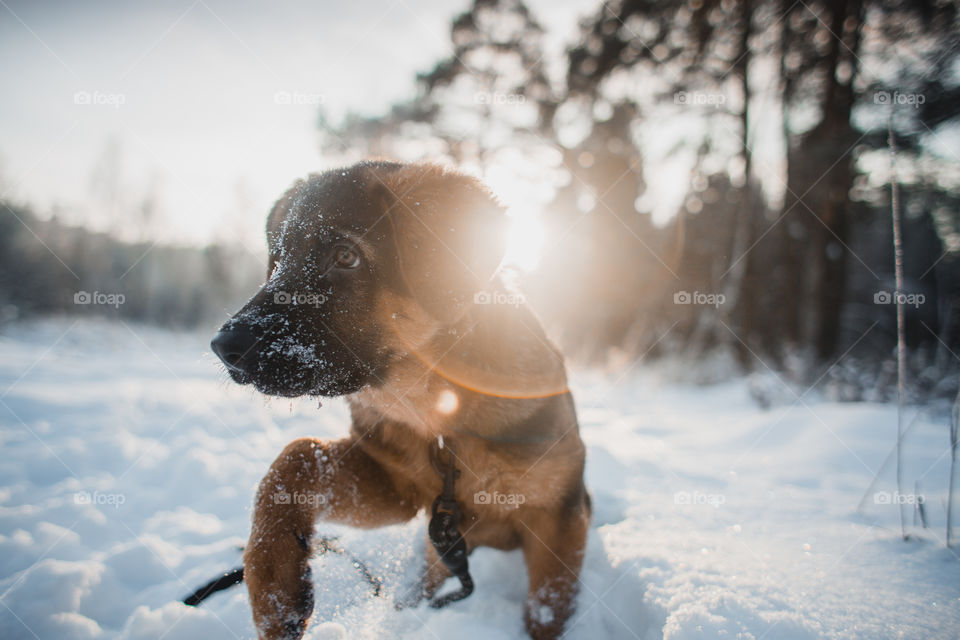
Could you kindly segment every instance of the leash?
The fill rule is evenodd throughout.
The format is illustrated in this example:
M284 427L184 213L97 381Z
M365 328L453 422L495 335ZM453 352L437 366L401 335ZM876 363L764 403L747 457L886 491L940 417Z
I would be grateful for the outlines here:
M244 567L240 566L212 580L199 588L181 601L187 606L197 606L211 595L240 583L243 579ZM332 537L322 536L315 540L316 549L322 556L329 552L345 556L350 559L351 563L371 586L375 597L380 596L382 583L377 577L373 575L365 563L336 544L336 538Z
M240 583L243 579L243 565L230 571L204 585L182 600L185 605L197 607L204 600L213 594Z
M443 479L442 491L433 502L428 527L428 536L440 559L451 573L459 579L461 586L458 590L433 599L428 604L433 608L441 608L472 595L474 583L468 569L467 548L466 542L459 530L461 512L455 498L455 482L461 472L455 467L455 456L449 445L445 445L442 435L431 444L430 459L435 470ZM212 595L242 582L244 569L240 566L212 580L199 588L181 601L188 606L197 606ZM314 540L321 555L330 552L346 556L371 586L375 597L380 595L382 583L379 578L373 575L365 563L336 544L336 538L320 537Z
M439 557L450 572L460 580L461 588L444 596L434 599L429 603L432 608L440 608L469 596L474 591L474 584L468 569L467 548L466 542L459 530L461 512L455 500L454 484L460 473L456 468L452 449L444 445L443 437L439 436L431 445L431 462L434 468L443 478L443 488L441 493L433 502L431 519L428 525L428 535ZM441 460L443 452L446 452L446 461Z

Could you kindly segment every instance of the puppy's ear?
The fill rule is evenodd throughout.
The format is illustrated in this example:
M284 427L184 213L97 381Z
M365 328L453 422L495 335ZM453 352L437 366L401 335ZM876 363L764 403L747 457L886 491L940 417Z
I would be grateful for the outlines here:
M428 313L442 323L451 324L461 317L477 293L485 289L504 256L506 245L506 219L503 208L485 186L477 179L432 165L408 165L376 178L374 188L386 206L393 233L400 275L411 295Z
M305 185L306 181L298 178L275 203L268 216L266 226L266 236L268 251L268 265L266 278L269 279L275 267L279 254L279 232L286 217L293 205L295 198Z

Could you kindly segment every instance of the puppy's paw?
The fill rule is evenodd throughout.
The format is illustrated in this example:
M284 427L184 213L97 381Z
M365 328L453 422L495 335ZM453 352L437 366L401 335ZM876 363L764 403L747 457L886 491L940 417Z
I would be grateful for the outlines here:
M251 592L251 601L255 624L262 640L300 640L305 631L314 606L312 585L309 566L303 565L299 579L276 583L255 596Z
M245 573L255 625L261 640L299 640L303 636L314 607L313 588L307 554L299 540L290 545L279 548L275 545L272 549L259 545L245 555Z

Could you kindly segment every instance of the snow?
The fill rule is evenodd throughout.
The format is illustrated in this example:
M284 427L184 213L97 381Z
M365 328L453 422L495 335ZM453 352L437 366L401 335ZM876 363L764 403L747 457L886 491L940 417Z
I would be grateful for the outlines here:
M918 529L910 542L900 541L891 470L885 463L897 430L893 405L832 403L816 392L787 388L770 374L700 386L668 381L662 370L652 367L613 372L573 370L571 376L588 453L587 479L595 507L574 627L566 637L660 639L957 638L960 627L960 559L943 546L948 437L945 418L929 410L909 409L905 478L919 483L931 529ZM0 341L0 638L246 639L254 636L245 589L237 586L192 609L178 602L195 588L240 562L254 488L272 459L288 441L300 436L338 437L346 433L349 416L343 401L269 400L229 382L207 347L210 335L90 321L55 320L5 328ZM396 611L390 598L411 581L422 556L425 517L373 532L321 526L383 579L387 598L376 598L346 556L331 555L313 560L317 605L307 638L524 638L522 615L526 581L521 554L480 549L470 557L477 589L470 598L438 611L424 607ZM757 388L774 388L763 410L755 400Z

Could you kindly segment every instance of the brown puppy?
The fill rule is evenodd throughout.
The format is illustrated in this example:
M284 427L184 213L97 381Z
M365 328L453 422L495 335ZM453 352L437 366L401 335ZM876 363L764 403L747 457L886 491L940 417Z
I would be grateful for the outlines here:
M441 435L459 473L454 486L466 547L522 548L530 577L524 621L534 639L558 638L572 612L590 517L589 499L583 483L584 452L562 359L529 309L505 292L495 272L503 254L503 212L487 190L472 178L434 166L373 162L308 177L295 183L274 206L267 223L270 263L267 283L219 332L211 345L236 381L272 395L347 396L352 416L350 435L334 442L303 438L288 445L269 469L257 492L250 540L243 560L255 623L262 639L301 638L312 610L312 586L307 562L316 520L371 528L405 521L431 506L444 485L431 460L431 447ZM420 597L431 597L450 574L428 540Z

